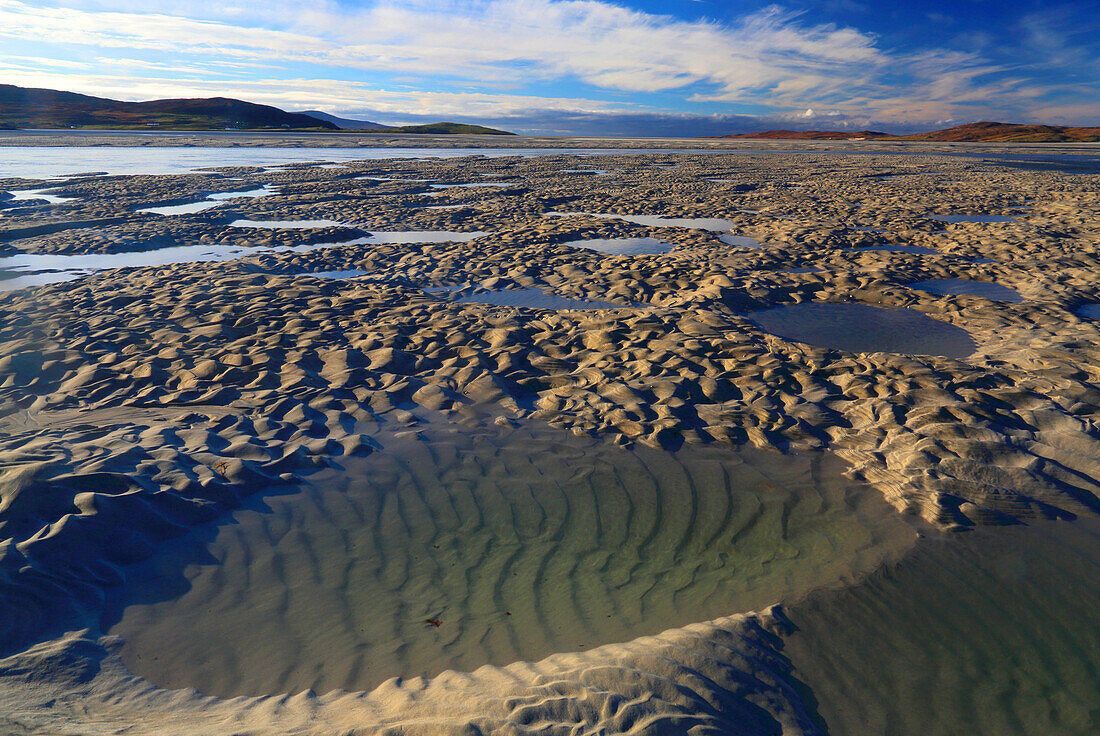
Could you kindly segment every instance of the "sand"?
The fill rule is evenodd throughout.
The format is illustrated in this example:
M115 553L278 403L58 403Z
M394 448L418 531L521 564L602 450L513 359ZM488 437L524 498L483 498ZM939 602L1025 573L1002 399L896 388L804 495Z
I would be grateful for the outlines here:
M826 733L948 733L952 717L993 733L1092 733L1096 724L1086 696L1099 660L1082 623L1096 617L1096 599L1063 543L1094 560L1100 449L1100 325L1079 309L1097 301L1098 183L1094 177L1013 168L929 152L923 156L801 154L674 154L600 156L606 176L560 175L592 163L574 155L359 162L339 168L226 169L191 175L79 177L49 190L66 203L0 202L6 252L92 253L208 242L256 248L240 260L126 269L0 295L0 710L13 732L282 733ZM967 349L936 356L895 344L825 347L770 333L752 314L814 302L909 310L967 337ZM461 303L464 294L530 288L606 306L582 311ZM134 210L267 184L279 192L171 218ZM664 254L609 255L564 244L570 240L656 237L677 246ZM1017 290L1019 303L909 288L915 282L952 279L995 283ZM371 243L366 231L487 232L471 242ZM263 230L227 227L234 220L335 220L344 230ZM1049 573L1003 583L997 575L1005 543ZM732 247L714 231L668 225L689 218L723 219L760 248ZM663 225L605 217L545 217L554 210L663 217ZM1013 215L1013 222L943 224L930 215ZM990 690L954 697L983 672L966 669L974 659L987 663ZM509 186L436 189L419 180L508 182ZM357 241L303 252L268 251L265 246ZM746 527L719 509L761 509ZM0 188L32 189L51 182L2 179ZM349 269L366 274L346 281L309 275ZM999 622L980 638L966 632L982 619ZM1019 620L995 596L1026 602ZM758 576L744 560L771 549ZM885 243L934 251L857 250ZM866 640L882 643L860 659L850 652ZM958 678L953 688L936 689L941 671ZM509 586L506 559L527 582ZM948 567L962 587L937 582ZM193 631L209 649L186 647ZM1066 604L1051 591L1075 588Z
M820 715L834 733L1006 734L1088 734L1100 727L1096 693L1100 692L1100 634L1094 613L1100 603L1100 527L1094 517L1067 524L1044 523L978 532L960 539L925 541L901 562L887 564L860 585L840 593L819 594L787 611L798 632L788 638L785 653L795 664L794 675L813 690Z
M675 453L653 447L625 453L615 444L534 423L514 427L475 416L462 423L428 420L413 432L376 429L370 435L382 449L366 457L343 461L343 470L317 473L295 494L266 493L217 523L216 538L190 538L162 547L150 563L126 572L127 583L111 593L122 620L104 629L125 639L120 655L131 670L166 688L192 686L220 697L285 692L371 689L391 677L434 676L447 669L465 671L625 641L735 611L763 609L776 599L795 600L808 591L855 580L911 546L916 534L873 490L842 478L843 462L825 453L793 454L687 446Z

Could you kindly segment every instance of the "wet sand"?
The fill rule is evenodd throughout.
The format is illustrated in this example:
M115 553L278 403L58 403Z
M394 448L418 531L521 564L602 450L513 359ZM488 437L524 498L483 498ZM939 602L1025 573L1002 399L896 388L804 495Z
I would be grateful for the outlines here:
M962 537L924 541L900 562L890 563L857 586L844 591L819 594L787 611L797 631L787 639L785 652L795 664L794 675L812 689L820 715L832 734L882 733L945 736L952 734L1094 734L1100 725L1097 695L1100 690L1100 631L1095 622L1100 605L1100 526L1093 517L1070 524L1045 522L1027 526L985 530Z
M365 458L344 461L342 470L318 473L293 494L264 494L191 538L163 545L150 563L126 572L127 584L111 593L122 619L108 631L125 639L121 658L136 673L163 687L191 687L222 697L285 692L371 689L391 677L434 676L443 671L538 660L560 651L580 651L802 596L811 590L850 584L911 546L917 534L873 490L842 477L843 462L825 453L790 455L747 449L687 446L676 452L640 447L630 453L608 442L533 423L515 427L475 417L461 423L429 421L410 431L371 431L381 449Z
M949 733L952 719L994 734L1086 733L1096 715L1085 694L1099 666L1085 623L1097 616L1091 578L1100 495L1100 327L1088 306L1099 303L1100 183L1092 176L1015 169L965 156L818 154L810 152L601 155L601 177L560 173L593 165L576 155L345 162L344 166L235 167L199 173L0 180L0 190L42 189L64 201L0 200L0 268L14 274L3 255L135 253L202 243L242 248L240 259L119 269L0 294L0 706L8 730L176 733L284 732L529 733L576 726L613 733ZM756 323L753 314L817 303L909 311L966 340L966 350L920 350L893 342L833 346ZM178 216L136 211L264 186L273 193ZM1020 302L910 288L921 282L964 280L1013 288ZM570 309L467 303L467 296L536 288ZM650 237L674 245L667 253L611 255L568 243ZM367 232L463 232L451 242L380 242ZM343 224L292 230L230 227L234 220L328 221ZM1032 564L1042 575L1001 576L1005 557ZM728 221L728 232L682 226L699 218ZM942 223L939 216L1011 217L1011 221ZM742 575L765 549L771 555L759 574ZM483 180L509 186L431 188ZM752 238L760 247L730 245L731 236ZM192 629L209 649L186 647ZM353 541L370 554L339 555ZM438 426L470 427L449 439Z

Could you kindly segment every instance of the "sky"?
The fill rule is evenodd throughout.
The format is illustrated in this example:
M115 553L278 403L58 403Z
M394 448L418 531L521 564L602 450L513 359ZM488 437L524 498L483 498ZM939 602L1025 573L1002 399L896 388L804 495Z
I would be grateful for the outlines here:
M225 96L296 110L315 109L346 117L398 125L443 120L481 123L523 133L557 135L712 135L782 128L912 132L983 120L1100 126L1100 0L1061 3L1024 0L792 0L782 3L706 0L496 0L326 1L293 0L0 0L0 82L128 100Z

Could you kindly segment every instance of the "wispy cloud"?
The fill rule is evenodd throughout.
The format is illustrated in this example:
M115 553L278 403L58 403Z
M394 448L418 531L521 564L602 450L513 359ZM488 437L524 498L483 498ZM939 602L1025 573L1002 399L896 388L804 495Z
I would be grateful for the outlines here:
M335 112L368 110L376 113L413 119L421 115L461 117L505 117L519 115L532 111L565 111L599 114L639 109L636 105L579 98L561 98L475 92L428 92L416 89L377 89L361 83L332 79L300 78L238 79L166 78L134 75L72 74L30 70L0 63L0 77L19 86L65 89L72 91L97 90L97 94L124 100L143 100L174 96L193 97L224 95L291 109L318 109Z
M750 16L734 27L649 14L591 0L485 0L466 3L426 2L380 4L365 10L324 7L271 13L279 28L157 13L93 11L76 8L32 6L19 0L0 0L0 36L105 47L256 58L267 58L416 74L441 75L473 81L551 79L570 76L597 87L642 92L674 89L701 82L715 85L731 99L746 90L762 89L803 75L807 67L831 69L873 61L878 55L869 36L852 29L799 24L798 16L773 6Z

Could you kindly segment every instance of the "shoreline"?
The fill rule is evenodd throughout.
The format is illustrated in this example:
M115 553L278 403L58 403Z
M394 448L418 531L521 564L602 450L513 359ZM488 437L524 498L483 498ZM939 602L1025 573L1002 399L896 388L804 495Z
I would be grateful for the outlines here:
M902 152L912 154L933 154L972 149L979 151L1002 153L1046 153L1096 155L1100 143L1077 142L1034 143L900 141L811 141L795 139L766 139L726 140L710 138L640 138L634 137L508 136L454 134L373 134L369 136L348 132L316 132L304 133L233 131L165 131L159 132L41 130L0 130L0 147L49 146L78 147L89 146L161 147L168 148L201 146L206 147L343 148L475 148L505 149L540 148L568 150L573 149L684 149L734 151L796 150L801 151L834 150L848 152Z

